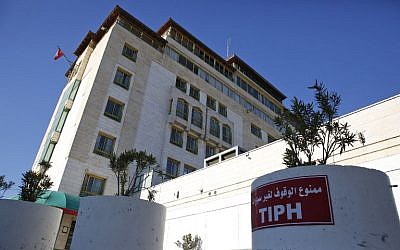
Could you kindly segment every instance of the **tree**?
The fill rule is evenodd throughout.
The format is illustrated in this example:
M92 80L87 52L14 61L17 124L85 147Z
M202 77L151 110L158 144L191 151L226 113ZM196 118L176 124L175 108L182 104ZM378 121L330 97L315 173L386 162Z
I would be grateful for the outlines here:
M202 241L200 237L201 236L196 235L193 239L191 234L186 234L188 235L183 235L182 240L182 242L178 240L175 243L178 247L183 249L184 250L201 250L202 245Z
M50 188L53 184L50 179L50 177L46 174L47 170L51 167L50 163L46 161L39 162L39 167L40 167L38 171L29 170L23 173L21 178L22 182L22 186L19 186L20 190L19 197L20 195L20 200L35 202L37 198L44 194L44 192Z
M5 179L5 175L1 175L0 178L0 199L4 197L5 192L11 188L15 183L11 181L7 182Z
M313 102L307 103L296 98L292 98L290 110L284 110L275 120L275 124L281 128L283 139L287 142L288 148L286 148L283 157L284 164L289 167L293 167L307 165L326 164L328 159L336 153L342 154L348 146L353 146L353 143L358 141L364 144L365 140L363 133L354 133L350 131L348 123L342 123L337 119L341 98L336 92L329 92L322 83L316 82L314 85L308 88L314 90L314 97L316 105ZM316 158L314 155L318 147L323 154Z
M146 187L136 187L140 183L135 183L135 181L140 180L141 176L143 176L147 170L154 168L154 164L156 164L156 158L151 154L147 154L146 151L138 151L134 150L127 150L123 152L117 156L114 152L111 157L109 165L111 169L114 173L116 177L117 181L117 191L116 195L129 196L138 191L145 189L148 191L148 199L153 202L156 191ZM136 168L134 171L130 171L129 166L132 162L136 164ZM144 181L148 176L147 176L142 180Z

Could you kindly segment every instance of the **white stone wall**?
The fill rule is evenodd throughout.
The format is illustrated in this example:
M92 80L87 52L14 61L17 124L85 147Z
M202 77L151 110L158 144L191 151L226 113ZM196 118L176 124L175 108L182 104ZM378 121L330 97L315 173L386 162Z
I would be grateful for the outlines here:
M81 250L94 249L104 250L113 249L152 250L162 250L162 246L164 231L165 211L165 207L159 204L137 199L130 197L102 196L82 197L79 212L72 242L71 249Z
M0 235L0 250L19 249L31 249L52 250L55 243L62 215L62 210L58 208L48 206L31 202L16 200L1 199L0 202L0 224L2 228Z
M133 143L134 147L139 150L145 150L154 153L157 159L161 159L162 155L161 154L164 146L164 138L167 122L171 87L175 85L176 76L157 63L153 62L151 64L144 94L140 117L138 117L139 123L137 135Z
M261 147L225 161L219 164L208 167L156 186L157 193L155 201L167 206L167 213L166 230L164 240L164 249L177 249L173 243L185 234L191 233L200 235L204 242L204 249L251 249L250 201L251 183L257 177L284 168L282 161L282 156L285 146L284 142L280 140ZM364 132L366 139L365 147L358 146L339 156L335 156L335 163L362 166L376 169L386 172L390 178L392 185L400 185L400 171L397 164L400 159L400 131L395 121L400 121L400 95L389 99L339 118L350 122L352 130ZM398 209L400 206L400 196L399 187L393 187L394 195Z
M227 116L228 119L233 122L234 125L233 130L233 140L235 145L243 145L243 135L246 134L243 127L243 118L235 112L228 109Z
M252 183L252 190L254 191L266 184L303 176L326 176L328 182L325 188L330 189L319 194L312 190L309 194L307 187L304 195L303 190L297 193L301 196L288 196L261 202L256 207L263 208L272 204L280 206L286 203L286 209L284 208L281 215L275 212L275 207L269 211L260 212L261 209L252 209L253 222L258 221L262 223L252 232L252 250L275 249L286 249L301 250L305 249L316 250L361 249L375 249L396 250L400 248L400 223L390 187L389 177L380 171L360 167L348 166L322 165L324 166L302 167L281 170L258 178ZM297 226L295 222L300 224L310 222L312 216L314 223L319 216L312 214L320 210L322 218L325 211L328 215L324 218L333 223L315 223ZM311 182L303 179L304 186ZM265 194L260 188L258 194ZM284 222L285 226L276 226ZM274 220L268 219L273 214ZM287 181L285 185L290 190ZM301 183L298 178L295 182L294 182ZM273 225L278 227L268 227Z
M85 162L88 156L81 158L82 153L77 146L82 147L82 144L87 145L93 142L92 137L89 137L90 132L82 121L89 118L87 109L95 83L100 64L109 39L110 33L107 33L97 45L95 50L91 54L85 70L82 75L82 80L73 105L69 113L59 140L56 146L51 160L55 169L60 168L64 168L62 174L58 171L54 173L51 172L53 168L50 168L49 172L52 180L59 179L59 185L54 185L51 189L64 191L75 195L79 194L84 175L78 175L86 170L85 163L94 166L102 166L104 162L94 164L94 162ZM92 147L84 152L93 151L94 143ZM80 171L72 171L74 167L80 169ZM74 190L73 193L68 191Z

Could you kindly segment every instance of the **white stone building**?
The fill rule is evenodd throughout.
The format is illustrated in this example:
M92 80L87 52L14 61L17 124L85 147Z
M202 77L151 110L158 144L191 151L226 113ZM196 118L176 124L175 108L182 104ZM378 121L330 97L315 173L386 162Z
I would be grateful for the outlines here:
M285 97L281 92L235 55L225 60L171 19L166 22L156 33L121 8L116 6L95 33L89 32L74 53L77 57L74 64L66 74L68 81L61 95L33 165L34 169L41 160L51 161L53 166L48 172L54 184L53 189L76 195L116 194L116 180L108 165L110 153L130 149L145 150L155 156L159 164L169 179L186 174L203 167L204 158L235 146L242 151L250 150L275 140L280 136L272 119L283 109L282 101Z

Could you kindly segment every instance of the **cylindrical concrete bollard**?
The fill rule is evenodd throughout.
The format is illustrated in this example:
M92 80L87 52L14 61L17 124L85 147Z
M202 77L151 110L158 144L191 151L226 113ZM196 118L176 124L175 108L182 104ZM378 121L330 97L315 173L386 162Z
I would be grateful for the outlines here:
M116 196L94 196L90 197L81 198L77 221L74 232L71 248L75 250L86 249L110 249L155 250L162 250L164 232L166 208L162 205L155 203L130 197Z
M0 237L0 250L19 249L53 249L56 239L62 214L62 209L57 208L25 201L15 200L0 200L0 224L1 228Z
M293 168L277 171L257 178L252 185L251 211L252 219L252 240L253 250L296 250L305 249L309 250L366 249L400 249L400 224L389 178L381 171L352 166L313 166Z

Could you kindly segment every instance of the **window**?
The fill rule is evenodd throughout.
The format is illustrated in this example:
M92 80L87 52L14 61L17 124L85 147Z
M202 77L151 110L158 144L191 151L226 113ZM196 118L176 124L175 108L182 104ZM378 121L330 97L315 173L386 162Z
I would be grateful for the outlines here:
M68 115L69 111L68 111L64 109L62 112L57 125L55 131L57 132L61 132L65 123L65 121Z
M211 66L212 67L214 67L214 58L213 58L207 54L205 54L205 62Z
M222 65L216 61L214 67L216 70L222 73L223 73L223 69L224 69Z
M165 52L169 57L175 61L178 61L179 59L179 54L174 50L167 46L165 48Z
M182 147L183 143L183 132L173 127L172 129L171 127L170 143L171 143L177 146Z
M185 64L186 68L187 68L192 71L193 71L194 67L194 64L189 60L186 61L186 66Z
M199 47L196 45L195 44L194 53L194 54L203 59L204 57L204 52L201 56L201 51Z
M194 154L197 154L198 152L198 143L197 138L193 137L189 135L187 135L186 150Z
M223 116L227 117L227 107L220 103L219 102L218 110L219 114L223 115Z
M170 99L169 102L169 107L168 114L171 114L172 109L173 99Z
M184 164L183 175L193 172L197 169L193 167L186 164Z
M104 134L100 132L97 138L94 150L94 153L96 153L103 156L108 157L113 153L115 138L108 135Z
M211 117L210 120L210 131L209 131L211 135L215 135L214 136L219 138L220 136L220 128L219 121L213 117Z
M185 100L181 99L178 99L177 104L176 111L176 115L181 118L185 120L188 120L188 104Z
M256 89L249 85L248 86L248 93L254 97L254 98L258 99L259 97L259 93Z
M206 158L216 154L216 147L209 144L207 144L206 147Z
M49 162L54 150L56 144L54 143L49 143L49 144L46 150L45 154L43 158L44 161Z
M118 68L116 74L115 73L114 83L126 89L129 89L131 74L127 73L128 72L121 70L123 69Z
M178 77L176 79L176 86L175 84L176 88L177 88L183 92L186 93L187 87L187 82L184 80Z
M185 57L181 55L179 55L179 57L178 61L182 66L186 66L186 61L187 61L186 57Z
M223 91L222 88L223 90L222 84L219 80L215 80L215 88L216 88L220 91L222 92Z
M252 124L251 125L251 133L256 136L260 138L262 138L261 129L258 127Z
M102 195L103 193L105 182L106 179L101 177L96 176L92 174L85 174L84 180L83 183L80 194L80 196L87 196L98 195Z
M191 85L190 88L190 90L189 95L195 99L199 101L200 99L200 90L197 88Z
M137 56L138 51L129 45L127 44L125 44L123 48L122 55L123 55L130 60L134 62L136 62Z
M207 96L207 107L212 108L210 109L216 110L216 100L213 98L209 96Z
M80 80L75 80L75 81L72 87L71 91L69 95L69 99L73 101L75 99L76 95L77 92L80 84Z
M232 135L231 128L227 125L225 123L222 127L222 137L223 141L228 142L226 143L232 144Z
M237 77L237 85L241 87L241 88L247 92L247 88L248 84L242 79L239 77Z
M193 107L192 112L192 114L191 123L196 126L200 128L202 128L202 122L203 122L202 120L203 116L202 118L202 113L201 109L197 108L198 107Z
M169 158L167 159L167 163L166 172L167 178L172 179L178 176L179 165L180 163L179 161Z
M124 105L123 103L116 100L110 97L108 100L105 110L104 115L119 122L120 122L122 117Z

